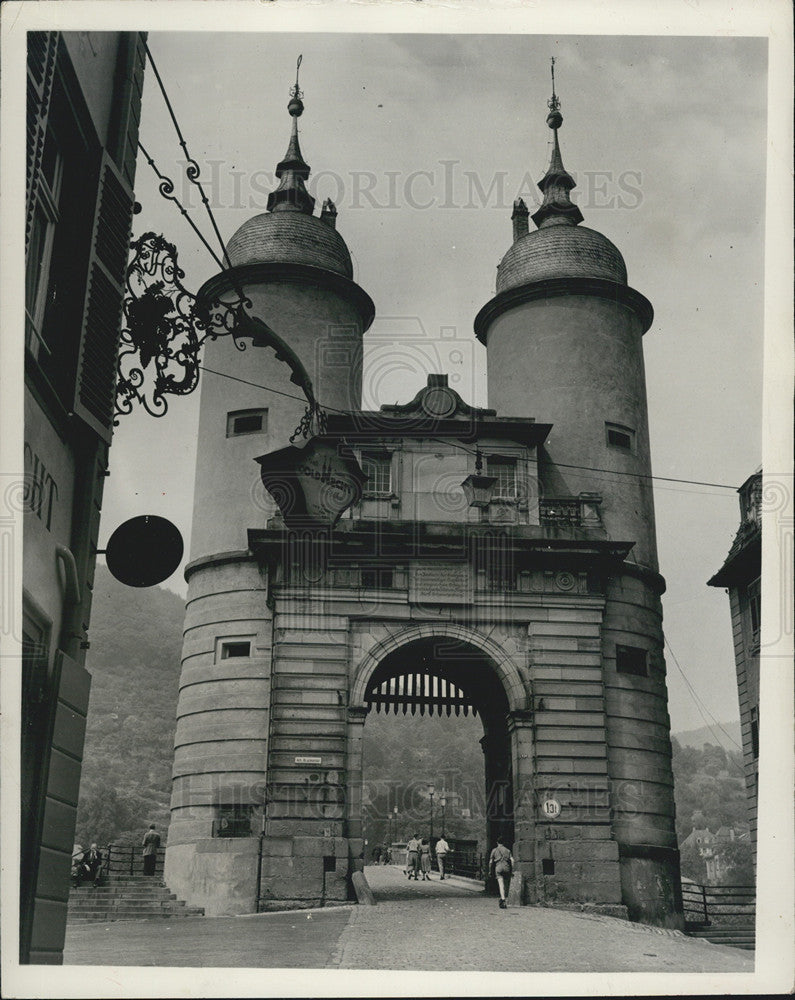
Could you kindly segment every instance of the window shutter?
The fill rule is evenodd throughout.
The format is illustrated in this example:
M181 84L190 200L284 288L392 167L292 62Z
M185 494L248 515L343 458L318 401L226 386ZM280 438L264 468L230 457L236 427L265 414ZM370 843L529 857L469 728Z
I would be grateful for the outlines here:
M108 154L103 150L89 260L73 412L108 442L111 438L115 403L116 372L125 274L128 257L134 193Z
M27 152L26 165L26 213L25 248L27 253L31 227L37 196L52 88L59 36L57 32L28 32L27 66L26 137Z

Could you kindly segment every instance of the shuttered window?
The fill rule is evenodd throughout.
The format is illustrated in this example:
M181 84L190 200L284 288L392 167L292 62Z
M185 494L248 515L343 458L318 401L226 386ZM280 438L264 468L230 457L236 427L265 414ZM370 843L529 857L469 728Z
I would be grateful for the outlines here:
M59 34L55 32L28 32L27 70L26 135L26 215L25 246L27 251L31 233L31 229L38 198L42 161L45 143Z
M93 228L73 409L75 413L104 438L109 441L112 433L116 378L116 367L125 271L129 246L133 199L132 190L108 154L103 151Z

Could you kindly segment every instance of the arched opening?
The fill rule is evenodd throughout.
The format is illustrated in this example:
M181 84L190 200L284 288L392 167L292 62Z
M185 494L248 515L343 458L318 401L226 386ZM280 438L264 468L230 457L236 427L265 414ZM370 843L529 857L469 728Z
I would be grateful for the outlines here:
M367 746L374 747L365 721L361 776L364 794L351 796L361 809L364 862L373 863L373 843L397 838L396 843L403 842L412 824L435 841L446 821L446 834L462 844L477 841L477 854L482 865L500 835L509 845L514 843L514 780L509 723L511 707L501 671L492 657L470 641L450 634L413 637L387 651L371 670L361 686L361 718L388 730L394 740L396 725L410 750L421 753L393 752L394 760L384 760L381 751L377 776L369 765ZM448 743L460 748L465 738L467 752L462 754L463 775L450 765L449 747L444 745L446 731ZM480 746L477 754L469 753L475 740ZM435 787L427 802L425 789Z

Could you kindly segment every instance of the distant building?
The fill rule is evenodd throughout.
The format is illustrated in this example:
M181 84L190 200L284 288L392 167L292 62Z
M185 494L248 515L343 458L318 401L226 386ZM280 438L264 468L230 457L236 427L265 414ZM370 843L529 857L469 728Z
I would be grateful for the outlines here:
M696 849L705 863L706 871L706 880L708 884L719 882L730 868L730 864L722 853L726 845L749 840L749 829L741 824L731 828L724 825L714 835L708 828L700 829L695 827L680 845L682 850L690 848Z
M761 516L762 472L760 468L739 488L740 525L723 567L707 582L710 586L726 588L729 595L740 713L745 778L748 801L748 814L754 855L756 850L759 737L759 663L761 608L760 578L761 574Z
M116 360L133 203L133 189L145 54L143 34L29 32L27 60L27 140L24 447L24 528L22 668L22 813L20 903L20 962L61 963L90 677L84 666L103 488L113 424Z

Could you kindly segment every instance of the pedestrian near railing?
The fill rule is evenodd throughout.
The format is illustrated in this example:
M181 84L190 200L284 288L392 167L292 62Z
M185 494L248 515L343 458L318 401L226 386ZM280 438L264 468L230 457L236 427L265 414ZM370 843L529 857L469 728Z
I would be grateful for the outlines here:
M112 881L127 878L144 877L144 860L140 844L108 844L104 852L105 856L102 872L104 876ZM165 851L164 847L158 847L152 872L152 876L162 878L164 863Z

